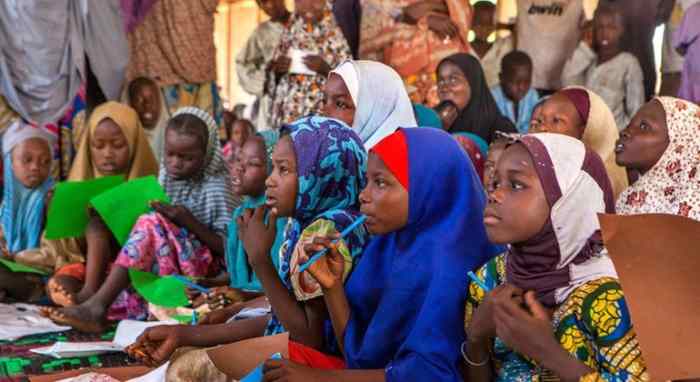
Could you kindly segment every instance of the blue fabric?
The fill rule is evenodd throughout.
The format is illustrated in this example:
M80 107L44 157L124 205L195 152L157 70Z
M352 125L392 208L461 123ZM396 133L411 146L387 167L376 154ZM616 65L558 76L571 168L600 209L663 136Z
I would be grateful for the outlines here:
M41 185L34 189L29 189L23 186L15 177L12 168L11 152L7 152L3 159L5 185L4 186L2 207L0 209L0 219L9 251L14 254L21 251L39 247L40 238L44 225L44 204L45 196L53 185L53 179L49 176Z
M482 219L485 198L481 183L470 162L457 143L448 133L435 129L403 129L408 147L409 175L409 216L407 225L398 231L373 238L346 284L346 291L351 309L351 316L346 329L344 346L348 368L357 369L386 369L386 381L462 381L458 367L461 344L464 340L464 307L468 283L467 272L478 268L502 250L488 242Z
M295 246L304 229L318 219L333 220L338 231L342 231L359 217L359 194L366 184L366 169L367 155L359 137L348 125L333 119L313 116L303 118L282 128L282 134L288 134L292 139L297 161L298 188L294 212L286 231L285 240L282 245L279 272L285 286L292 292L291 278L289 274L291 257ZM367 230L362 225L343 238L355 262L361 255L368 238ZM326 342L324 351L331 353L337 353L331 324L329 319L325 324ZM278 319L274 315L266 330L266 335L280 333L283 329Z
M523 99L519 102L518 109L518 121L515 120L515 113L514 104L505 94L501 86L497 85L491 88L491 92L498 108L501 114L515 124L519 133L524 134L528 134L529 125L535 106L539 103L540 99L538 92L534 88L530 88Z
M413 107L417 122L419 127L431 127L441 129L443 128L442 121L437 113L432 109L424 105L420 104L413 104Z

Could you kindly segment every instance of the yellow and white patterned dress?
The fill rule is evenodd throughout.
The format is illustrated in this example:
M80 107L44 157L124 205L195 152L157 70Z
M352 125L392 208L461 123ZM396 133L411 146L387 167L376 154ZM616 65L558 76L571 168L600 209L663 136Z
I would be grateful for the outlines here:
M553 331L561 346L574 357L595 371L581 378L582 382L599 381L650 381L632 325L624 296L618 280L605 277L583 284L572 292L566 300L555 309L552 320ZM493 345L493 357L497 381L558 381L558 377L526 357L510 349L499 339L495 338ZM493 288L505 282L505 254L495 258L478 270L477 275L488 287ZM484 298L484 291L472 282L469 286L465 315L465 327L468 327L475 311Z

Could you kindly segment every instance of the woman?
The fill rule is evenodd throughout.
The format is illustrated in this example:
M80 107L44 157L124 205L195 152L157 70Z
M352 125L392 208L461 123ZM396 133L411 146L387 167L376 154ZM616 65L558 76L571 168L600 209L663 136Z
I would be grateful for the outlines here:
M438 87L438 93L441 101L452 101L457 107L458 114L455 120L448 126L442 126L450 133L466 132L475 134L490 144L494 138L494 132L499 131L507 133L518 133L511 121L501 115L491 93L486 84L484 74L479 61L469 54L461 53L446 57L437 67Z
M328 0L296 0L294 12L269 65L266 83L266 93L273 99L269 118L270 126L278 128L285 124L290 123L306 115L318 112L323 100L323 87L330 70L342 62L352 57L349 46L335 20L331 11L332 7ZM292 62L290 57L300 50L304 54L303 65L314 74L303 74L290 72Z
M361 210L368 217L366 227L375 235L343 289L341 277L345 268L329 237L318 238L306 248L313 251L330 247L330 253L311 266L310 272L321 283L335 332L345 360L338 360L293 343L288 347L291 361L267 361L265 367L265 381L461 381L458 365L459 346L463 340L461 333L466 273L482 264L501 249L489 244L480 220L485 200L479 180L465 155L450 136L436 129L401 129L384 139L372 149L368 165L368 184L360 195ZM329 364L345 370L318 370Z
M462 346L466 381L537 381L554 379L567 381L580 380L648 381L649 377L632 325L627 305L612 262L603 244L597 214L615 212L612 190L601 159L578 140L559 134L531 134L508 146L500 157L483 220L490 240L495 243L510 244L508 252L492 260L477 272L480 283L471 283L467 300L465 327L468 340Z
M619 135L614 116L609 108L602 98L595 93L583 87L572 86L559 91L542 103L533 114L530 132L548 132L565 134L580 140L599 155L604 163L613 188L615 198L628 186L627 175L623 167L615 163L615 142Z
M616 157L617 163L627 168L628 172L639 178L617 198L617 213L625 215L655 213L674 214L700 221L700 185L697 178L697 172L700 167L700 129L700 108L690 102L670 97L660 97L651 101L641 108L621 135L616 147Z
M439 102L436 85L435 72L438 63L449 55L461 52L467 53L471 50L467 37L471 28L472 10L469 2L458 0L430 0L426 1L408 0L374 0L370 2L363 2L361 25L360 58L383 62L395 69L404 81L412 102L425 104L433 108Z
M370 61L346 61L330 73L324 89L325 99L324 106L322 111L323 115L340 120L351 126L361 138L367 150L400 127L413 127L417 126L411 103L401 80L395 71L382 63Z

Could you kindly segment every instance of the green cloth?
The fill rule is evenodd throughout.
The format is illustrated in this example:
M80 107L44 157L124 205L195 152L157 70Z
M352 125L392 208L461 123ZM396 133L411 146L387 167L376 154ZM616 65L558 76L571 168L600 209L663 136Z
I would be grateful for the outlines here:
M232 219L228 227L228 235L226 243L226 264L230 279L230 287L252 292L263 292L262 285L250 266L242 242L238 237L238 228L236 220L241 216L246 209L251 209L256 208L265 204L265 196L263 195L256 198L246 197L241 205L234 211ZM286 226L287 218L279 218L276 223L277 232L274 243L270 252L270 256L276 269L279 269L279 250L284 240L284 233Z
M155 201L169 203L169 199L162 187L158 182L155 176L148 176L129 181L111 189L93 198L91 203L100 215L115 236L119 243L123 246L126 242L133 227L140 216L151 211L150 202Z
M125 182L123 176L110 176L84 181L76 181L62 182L57 185L48 212L46 230L46 238L51 240L65 238L83 236L89 220L88 211L88 206L91 199L96 196Z
M8 268L11 272L18 273L32 273L41 275L45 276L48 275L48 272L34 268L12 261L4 259L0 259L0 263Z

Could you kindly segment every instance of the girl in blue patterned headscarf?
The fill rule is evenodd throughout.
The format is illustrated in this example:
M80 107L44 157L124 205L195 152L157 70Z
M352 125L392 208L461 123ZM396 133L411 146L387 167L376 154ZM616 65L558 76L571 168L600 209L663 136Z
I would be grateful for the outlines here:
M294 210L287 228L285 240L280 251L280 276L284 285L292 292L298 301L306 301L322 296L320 285L311 277L306 274L299 274L300 258L305 258L303 244L316 235L326 236L335 232L340 232L355 221L359 215L359 193L364 188L367 156L361 140L353 130L341 122L331 119L319 117L306 117L282 128L282 136L287 135L291 138L296 156L298 184ZM369 235L361 225L339 242L339 249L346 262L346 278L353 264L359 259ZM324 349L329 352L335 352L331 326L329 320L324 327ZM283 331L282 322L273 316L267 330L267 335Z

